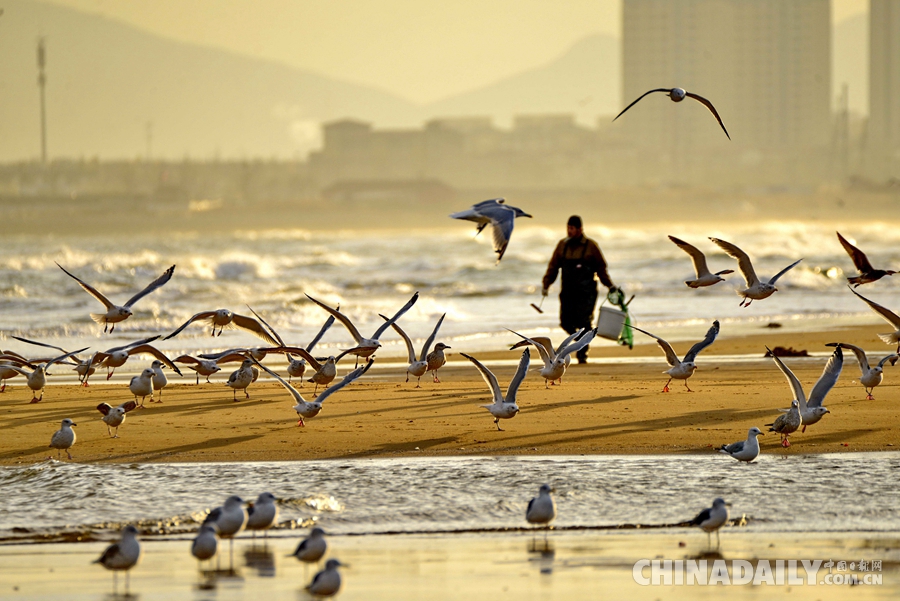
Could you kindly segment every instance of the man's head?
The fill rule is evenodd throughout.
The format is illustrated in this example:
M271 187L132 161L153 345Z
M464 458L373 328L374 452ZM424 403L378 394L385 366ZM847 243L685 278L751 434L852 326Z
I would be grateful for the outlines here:
M576 215L572 215L568 220L567 225L567 235L570 237L580 237L583 233L583 225L580 216Z

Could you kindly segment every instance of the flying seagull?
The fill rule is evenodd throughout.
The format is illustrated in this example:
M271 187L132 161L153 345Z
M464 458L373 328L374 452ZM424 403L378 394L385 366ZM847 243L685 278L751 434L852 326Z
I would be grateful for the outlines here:
M681 102L686 97L694 99L706 106L715 117L730 141L730 137L719 115L711 102L705 98L676 87L671 89L665 88L661 88L650 90L639 97L630 104L613 119L614 121L647 95L657 92L665 93L673 102Z
M691 258L697 279L684 281L686 285L691 288L696 288L710 286L725 280L719 276L733 273L733 270L724 270L713 273L709 271L704 253L694 246L676 237L669 235L668 237L671 241L688 254Z
M697 355L703 350L714 342L719 332L720 326L719 321L715 320L707 332L705 338L691 347L682 360L680 360L671 345L663 339L634 326L629 326L655 339L665 354L667 361L671 368L663 373L670 376L662 392L669 392L669 383L674 379L683 379L688 392L692 392L687 383L687 379L691 377L697 368L694 362Z
M843 362L843 353L840 346L836 348L807 399L798 378L793 373L778 357L767 348L778 366L787 379L795 399L798 403L800 415L802 419L802 428L801 432L805 432L806 427L820 421L825 414L830 412L822 404L825 397L835 384L842 370Z
M761 300L767 298L777 291L775 284L780 277L799 263L802 259L796 261L783 269L766 282L761 282L755 272L751 262L747 254L732 243L716 238L709 238L727 254L738 261L739 268L745 280L747 288L736 292L744 298L739 305L744 307L749 306L752 300Z
M898 359L898 355L893 353L882 358L875 367L870 367L866 354L860 347L845 343L829 343L825 346L844 348L853 351L857 358L861 374L859 381L865 388L867 395L867 400L875 400L872 391L883 381L883 368L885 363L889 362L894 366Z
M479 202L466 210L453 213L449 217L456 219L468 220L477 223L476 237L487 225L491 225L494 251L498 254L497 263L498 265L507 248L514 226L515 218L520 217L533 217L519 208L504 204L505 198L496 198Z
M897 353L900 354L900 316L899 316L885 307L874 302L861 295L851 288L850 289L853 293L869 305L872 310L879 315L886 321L895 328L895 332L878 334L878 337L885 343L891 345L897 343Z
M851 258L856 268L860 275L855 277L848 277L847 280L855 288L863 284L874 282L885 276L890 276L898 272L891 270L874 269L867 257L863 252L849 242L838 232L836 232L838 238L843 247Z

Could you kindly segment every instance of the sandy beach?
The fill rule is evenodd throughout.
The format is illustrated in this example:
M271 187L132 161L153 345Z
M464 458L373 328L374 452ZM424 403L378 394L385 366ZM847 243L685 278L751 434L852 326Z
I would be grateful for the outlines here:
M764 346L786 346L807 350L820 356L785 360L809 392L825 364L826 343L841 340L886 355L891 349L874 338L884 325L868 325L844 329L802 334L762 328L758 334L721 338L701 356L688 393L681 381L673 381L670 393L660 392L666 381L664 356L655 344L638 344L633 350L609 345L593 347L589 365L572 365L560 386L546 387L536 371L529 374L519 394L520 414L512 420L503 420L498 432L488 412L478 406L490 402L487 388L472 365L454 351L437 384L423 377L421 389L404 382L405 366L393 359L329 400L320 414L299 428L289 395L279 384L264 380L249 387L251 399L234 402L222 374L211 384L193 385L193 374L166 387L162 402L129 413L117 439L110 438L95 406L103 401L114 405L130 400L126 380L83 388L72 385L48 386L43 402L29 405L31 394L20 377L9 381L9 389L0 396L0 426L4 433L0 465L42 462L57 453L47 448L50 437L65 416L76 420L78 439L71 451L76 462L181 462L291 460L371 457L515 454L612 454L711 453L721 444L743 439L748 428L770 423L791 400L786 380L770 359L763 358ZM900 441L899 380L890 366L872 401L866 401L854 355L846 352L843 374L825 401L832 413L803 433L795 433L790 449L782 449L774 432L761 438L762 452L782 454L896 450ZM494 368L505 390L519 352L499 351L478 356L485 361L505 360ZM677 353L684 353L692 343L674 344ZM305 383L302 394L312 396L313 386Z

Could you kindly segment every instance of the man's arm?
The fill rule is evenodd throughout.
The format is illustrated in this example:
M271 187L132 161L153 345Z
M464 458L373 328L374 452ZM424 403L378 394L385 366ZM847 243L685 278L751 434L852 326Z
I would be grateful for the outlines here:
M553 253L549 262L547 270L542 280L542 292L545 296L549 288L556 280L560 266L560 262L562 258L564 245L564 240L559 242Z
M591 241L589 252L594 257L595 265L595 272L603 285L610 289L616 288L609 275L607 269L607 264L603 255L599 247L595 242Z

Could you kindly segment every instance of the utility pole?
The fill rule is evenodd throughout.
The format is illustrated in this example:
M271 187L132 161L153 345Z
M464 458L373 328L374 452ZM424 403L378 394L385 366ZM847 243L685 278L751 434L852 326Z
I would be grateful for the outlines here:
M39 71L38 82L40 93L40 109L41 131L41 158L42 162L46 167L47 161L46 121L45 98L45 88L46 78L44 68L45 70L46 57L44 39L42 36L38 41L37 54L37 59Z

